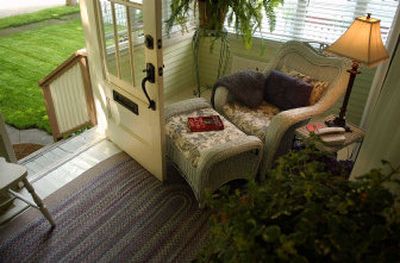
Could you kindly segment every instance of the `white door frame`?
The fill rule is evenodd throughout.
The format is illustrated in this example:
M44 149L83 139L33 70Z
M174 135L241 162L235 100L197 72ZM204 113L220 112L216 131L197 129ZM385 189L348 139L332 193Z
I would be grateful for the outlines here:
M145 61L154 65L155 69L155 83L145 83L150 98L156 102L156 110L148 109L148 101L142 92L141 88L130 91L107 80L104 64L101 37L102 32L96 7L97 1L80 1L81 12L87 50L93 90L99 118L99 125L104 127L105 132L112 141L136 160L151 173L162 181L166 178L165 150L164 115L163 81L162 27L161 20L162 0L145 0L143 7L144 32L151 35L155 41L153 50L145 49ZM114 100L114 92L117 92L127 99L134 102L138 108L138 114L134 114L121 104ZM139 65L137 70L141 70L143 65ZM121 3L127 2L120 0Z

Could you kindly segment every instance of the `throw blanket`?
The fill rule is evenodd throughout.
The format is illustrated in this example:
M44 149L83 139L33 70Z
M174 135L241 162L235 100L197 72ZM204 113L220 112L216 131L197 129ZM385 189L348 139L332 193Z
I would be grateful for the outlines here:
M212 95L212 103L214 107L214 98L215 92L218 87L222 86L226 87L229 91L235 98L237 100L249 107L254 108L260 105L263 99L264 87L266 78L266 74L257 71L245 70L223 77L217 80L213 88Z

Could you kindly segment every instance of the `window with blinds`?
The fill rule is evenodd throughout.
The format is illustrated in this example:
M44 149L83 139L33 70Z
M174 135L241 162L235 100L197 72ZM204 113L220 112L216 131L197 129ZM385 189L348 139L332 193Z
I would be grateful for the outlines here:
M336 40L349 26L353 22L355 17L372 13L372 17L376 18L381 20L381 29L383 41L386 42L390 28L399 4L399 0L297 0L285 0L284 5L276 9L276 26L274 32L269 32L269 24L265 18L261 31L255 32L254 36L284 42L290 40L296 40L310 42L316 42L330 44ZM233 33L233 28L228 29Z

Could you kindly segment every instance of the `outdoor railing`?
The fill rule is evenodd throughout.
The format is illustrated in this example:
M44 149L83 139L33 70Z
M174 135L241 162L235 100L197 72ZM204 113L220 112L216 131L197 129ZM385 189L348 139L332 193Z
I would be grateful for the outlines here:
M50 124L54 140L56 141L78 130L88 126L93 126L97 124L96 114L93 97L89 71L86 50L78 50L52 72L39 82L43 92Z

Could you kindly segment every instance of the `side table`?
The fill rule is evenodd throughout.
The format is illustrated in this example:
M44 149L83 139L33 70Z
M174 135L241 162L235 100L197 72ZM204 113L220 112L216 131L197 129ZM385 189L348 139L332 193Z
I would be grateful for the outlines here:
M346 124L350 127L351 131L350 132L346 132L342 135L344 135L346 139L345 139L344 143L336 145L328 145L321 142L318 142L316 145L319 150L337 154L338 151L354 143L357 143L362 144L363 139L365 135L365 131L357 126L353 124L350 122L346 122ZM302 139L306 139L310 137L310 132L307 130L306 125L303 126L295 130L295 136L298 138ZM324 119L325 120L329 120L335 118L333 117L335 116L331 115ZM359 147L356 152L356 156L357 156L359 151L360 147Z

